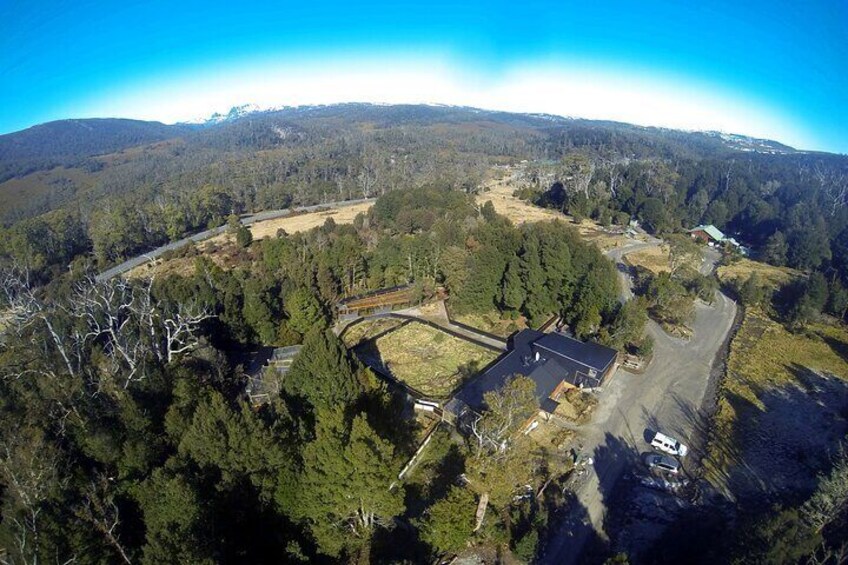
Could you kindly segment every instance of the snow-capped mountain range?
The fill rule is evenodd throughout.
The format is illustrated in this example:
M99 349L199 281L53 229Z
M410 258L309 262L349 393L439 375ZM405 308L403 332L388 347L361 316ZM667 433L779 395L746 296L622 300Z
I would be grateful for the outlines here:
M719 139L725 146L739 151L774 154L790 153L798 151L776 141L748 136L717 131L691 130L677 130ZM306 110L323 107L325 105L277 106L264 107L251 103L246 104L234 106L226 113L215 112L209 117L190 120L180 123L188 125L210 126L237 120L255 114L295 109ZM573 121L580 118L542 113L527 113L526 116L557 123ZM462 109L480 113L489 111L476 108L439 103L426 103L417 105L436 107ZM362 104L368 106L390 106L393 104L367 103ZM643 126L635 126L653 129L675 131L664 127L650 128Z

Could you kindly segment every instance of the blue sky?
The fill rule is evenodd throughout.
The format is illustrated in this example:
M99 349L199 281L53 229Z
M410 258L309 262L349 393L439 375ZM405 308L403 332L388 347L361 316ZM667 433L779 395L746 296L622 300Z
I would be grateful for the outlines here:
M68 117L121 116L170 122L202 117L236 104L253 102L263 106L349 101L449 103L519 111L536 111L690 129L712 129L769 137L801 148L848 152L848 2L841 0L807 2L638 0L483 3L473 0L452 3L370 2L244 2L221 5L211 2L0 1L0 132L14 131L44 121Z

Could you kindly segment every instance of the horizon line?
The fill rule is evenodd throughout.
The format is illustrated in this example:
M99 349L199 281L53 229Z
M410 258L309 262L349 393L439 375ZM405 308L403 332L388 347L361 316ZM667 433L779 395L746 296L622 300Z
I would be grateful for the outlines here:
M92 114L57 118L35 123L22 128L0 133L0 137L12 135L52 123L67 121L102 120L123 120L150 123L158 123L168 126L202 126L213 127L227 121L227 116L234 110L251 107L244 115L236 116L234 120L245 118L253 114L268 113L311 108L329 108L348 105L356 105L382 107L419 106L463 109L532 117L549 117L567 121L603 122L640 128L671 131L689 134L712 134L729 135L777 143L799 153L819 153L843 156L848 154L832 150L810 149L800 148L778 139L718 128L686 128L661 125L654 123L640 123L611 118L600 118L541 111L521 111L456 103L425 101L390 102L357 100L350 101L289 104L265 106L258 105L251 102L236 104L224 111L214 110L205 117L196 115L182 119L160 119L128 116L119 114L101 115ZM223 117L220 121L213 121L216 116Z

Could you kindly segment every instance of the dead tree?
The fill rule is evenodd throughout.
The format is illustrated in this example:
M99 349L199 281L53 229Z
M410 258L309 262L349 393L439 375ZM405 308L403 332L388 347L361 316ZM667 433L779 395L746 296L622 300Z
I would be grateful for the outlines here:
M143 330L140 326L138 318L134 316L137 298L130 282L121 278L117 278L99 283L90 276L77 284L71 307L76 318L86 326L85 341L98 341L102 343L107 357L113 364L113 372L117 374L122 368L126 370L123 388L127 388L133 381L142 380L145 376L141 370L147 349L140 335Z
M74 508L74 514L79 518L93 527L118 554L125 564L131 565L131 561L125 548L118 535L117 530L120 524L120 516L119 509L114 500L112 485L113 479L100 473L83 490L83 501Z
M162 324L165 332L164 342L167 362L171 363L177 355L190 351L198 345L197 330L203 321L214 316L206 306L201 306L195 302L187 304L179 304L176 312L170 316L164 316Z
M31 281L29 270L15 265L0 272L0 284L3 290L3 297L7 306L6 316L10 328L14 329L19 335L28 328L38 323L43 324L62 359L70 375L74 376L78 373L81 345L74 335L58 331L55 321L59 313L59 307L42 300Z
M15 526L14 542L16 551L23 562L37 564L40 560L40 548L41 516L45 503L56 495L64 486L68 479L63 477L61 455L57 448L49 443L41 431L27 428L21 428L14 430L6 430L0 440L0 473L11 499L19 511L10 520Z

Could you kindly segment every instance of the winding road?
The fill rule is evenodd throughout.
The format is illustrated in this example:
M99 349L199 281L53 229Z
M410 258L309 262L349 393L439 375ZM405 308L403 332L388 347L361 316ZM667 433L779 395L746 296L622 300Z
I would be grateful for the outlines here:
M713 369L736 315L736 304L722 293L718 292L712 306L697 300L695 320L692 325L693 337L688 341L670 337L654 321L649 321L647 331L655 340L653 360L643 375L636 375L620 369L603 388L593 420L579 429L578 436L586 454L594 458L594 474L576 489L576 500L543 551L540 562L555 564L579 563L584 550L593 538L607 539L605 517L616 485L627 469L634 465L642 453L651 450L646 440L649 431L662 431L693 447L684 464L700 459L699 447L703 444L699 422L701 408L711 392L717 375ZM622 282L622 300L632 296L632 281L620 261L628 253L660 244L658 239L644 243L634 243L606 252L617 264ZM715 251L708 250L701 272L713 271L718 255Z

